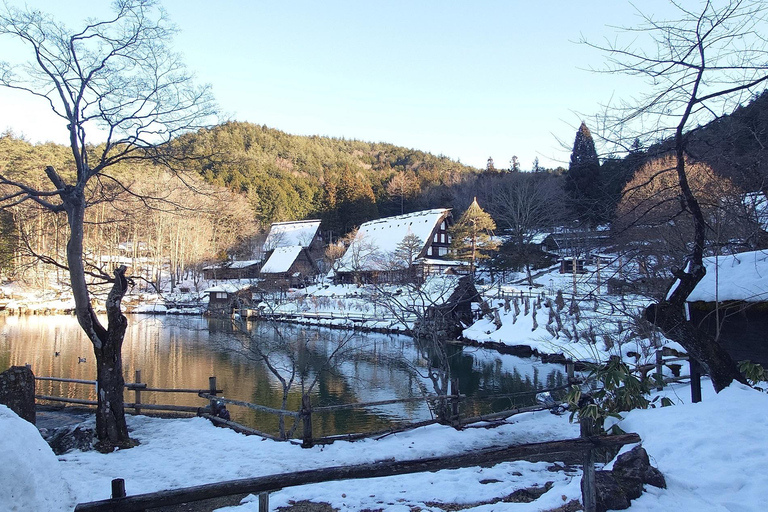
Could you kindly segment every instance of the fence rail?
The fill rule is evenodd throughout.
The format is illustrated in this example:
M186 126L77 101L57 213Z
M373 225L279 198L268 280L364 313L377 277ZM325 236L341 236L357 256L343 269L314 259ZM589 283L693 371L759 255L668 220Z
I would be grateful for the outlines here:
M611 436L588 436L572 439L488 449L425 459L393 462L387 461L349 466L330 467L321 469L294 472L208 484L130 496L124 494L124 481L117 479L112 482L112 499L77 504L74 512L130 512L219 498L252 494L259 495L261 510L268 510L268 493L289 487L332 481L393 476L450 469L457 469L517 460L546 460L550 457L570 452L584 455L586 460L594 464L593 450L616 447L640 442L640 437L635 433ZM594 510L595 496L595 487L587 481L582 487L585 510ZM584 473L588 480L589 468L585 468Z
M442 422L458 426L480 421L496 420L522 413L546 409L553 404L522 406L511 399L520 396L528 396L547 391L563 391L573 384L583 383L574 375L574 363L569 360L566 364L567 380L565 384L549 388L513 393L473 397L468 397L459 393L457 381L452 382L450 395L427 395L416 397L314 407L308 394L302 398L302 407L297 411L275 408L222 396L223 390L216 388L216 377L209 378L209 387L204 389L153 388L141 381L141 370L136 371L135 382L125 384L126 390L135 394L133 402L126 402L124 407L140 415L142 410L186 413L206 417L212 421L246 434L253 434L277 440L302 443L304 447L330 443L340 439L357 439L410 429L431 423ZM353 409L361 409L413 402L426 402L432 413L432 419L391 425L389 429L373 432L346 434L336 434L316 437L312 427L314 415ZM287 417L293 419L293 426L285 431L281 420L281 430L277 436L233 421L227 416L218 416L222 404L235 406L273 415L280 419ZM687 360L683 357L666 357L658 350L655 363L637 366L637 371L642 375L652 374L657 377L657 391L670 382L679 382L687 377L663 378L664 366ZM184 393L197 395L208 403L200 406L146 403L145 394L150 393ZM472 401L476 404L500 399L510 399L509 408L502 411L485 413L473 408L467 409L460 405ZM40 394L35 399L89 406L97 406L96 400L60 397ZM690 381L693 401L700 401L700 383L696 377L697 368L692 364ZM53 377L34 377L40 381L56 381L96 386L96 381ZM300 425L301 439L289 439Z

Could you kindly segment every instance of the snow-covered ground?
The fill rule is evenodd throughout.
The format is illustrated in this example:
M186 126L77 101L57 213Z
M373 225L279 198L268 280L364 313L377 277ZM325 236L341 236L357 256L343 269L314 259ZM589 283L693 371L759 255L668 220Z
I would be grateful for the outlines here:
M11 511L48 511L71 510L76 503L109 498L111 478L125 478L128 495L232 479L383 460L417 459L488 447L577 437L578 426L545 411L515 416L498 428L469 428L461 432L445 426L432 426L375 440L336 443L307 450L294 445L245 436L212 425L201 418L168 420L138 417L128 419L133 436L142 443L137 447L108 454L76 451L56 458L32 426L0 405L0 450L4 462L0 468L0 509ZM706 381L704 401L688 405L689 390L685 387L666 388L665 394L678 404L667 408L631 411L620 424L625 431L639 433L654 465L665 475L668 489L648 488L641 498L632 502L631 511L700 511L755 512L765 510L765 491L768 487L768 466L765 458L768 451L768 395L736 383L716 396ZM548 463L508 462L488 468L478 467L396 477L326 483L286 489L270 495L271 509L301 500L324 501L341 511L380 510L389 512L440 511L443 503L460 504L470 511L548 511L580 496L580 471L551 471ZM552 488L533 503L492 502L521 488L544 485L552 481ZM233 511L258 511L257 500L248 499Z

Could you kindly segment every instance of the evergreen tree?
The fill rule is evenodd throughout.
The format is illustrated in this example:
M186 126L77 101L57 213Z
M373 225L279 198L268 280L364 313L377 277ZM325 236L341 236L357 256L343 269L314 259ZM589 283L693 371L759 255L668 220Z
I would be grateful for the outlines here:
M474 275L477 260L489 258L487 252L495 250L498 246L498 242L491 237L496 226L491 216L480 207L475 198L469 207L450 230L452 238L451 247L458 259L470 261L471 276Z
M565 189L569 197L569 206L579 220L590 225L595 225L605 220L604 207L602 200L600 176L600 165L592 136L586 124L582 122L576 134L569 167L565 182Z

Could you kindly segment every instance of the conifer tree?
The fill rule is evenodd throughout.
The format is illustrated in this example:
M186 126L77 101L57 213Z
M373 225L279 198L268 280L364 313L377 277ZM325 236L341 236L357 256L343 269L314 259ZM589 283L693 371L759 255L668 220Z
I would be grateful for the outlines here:
M474 276L477 260L489 258L487 252L494 250L498 247L498 242L492 238L493 231L496 227L495 223L490 215L482 209L474 198L473 202L450 230L452 238L451 247L458 259L470 261L470 266L471 275Z
M577 219L590 225L596 225L605 219L601 202L600 165L592 136L586 124L582 122L576 134L569 167L565 181L565 189L569 198L569 205Z

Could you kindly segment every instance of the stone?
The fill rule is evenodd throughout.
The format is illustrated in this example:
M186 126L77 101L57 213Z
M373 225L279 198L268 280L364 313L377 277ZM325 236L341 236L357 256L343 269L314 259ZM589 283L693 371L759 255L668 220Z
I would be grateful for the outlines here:
M35 382L34 375L31 370L25 366L14 366L0 374L0 403L6 405L20 417L34 425L36 421L35 396Z
M622 510L630 508L630 500L619 483L610 471L595 471L596 495L596 510L599 512L604 512L608 510Z
M666 482L662 473L657 469L651 466L647 451L641 446L636 446L631 450L617 457L613 467L613 472L617 477L625 479L636 479L646 484L661 488L666 488Z
M46 441L56 455L61 455L75 450L86 451L93 450L94 443L96 439L94 429L81 426L66 426L54 430L47 435Z

